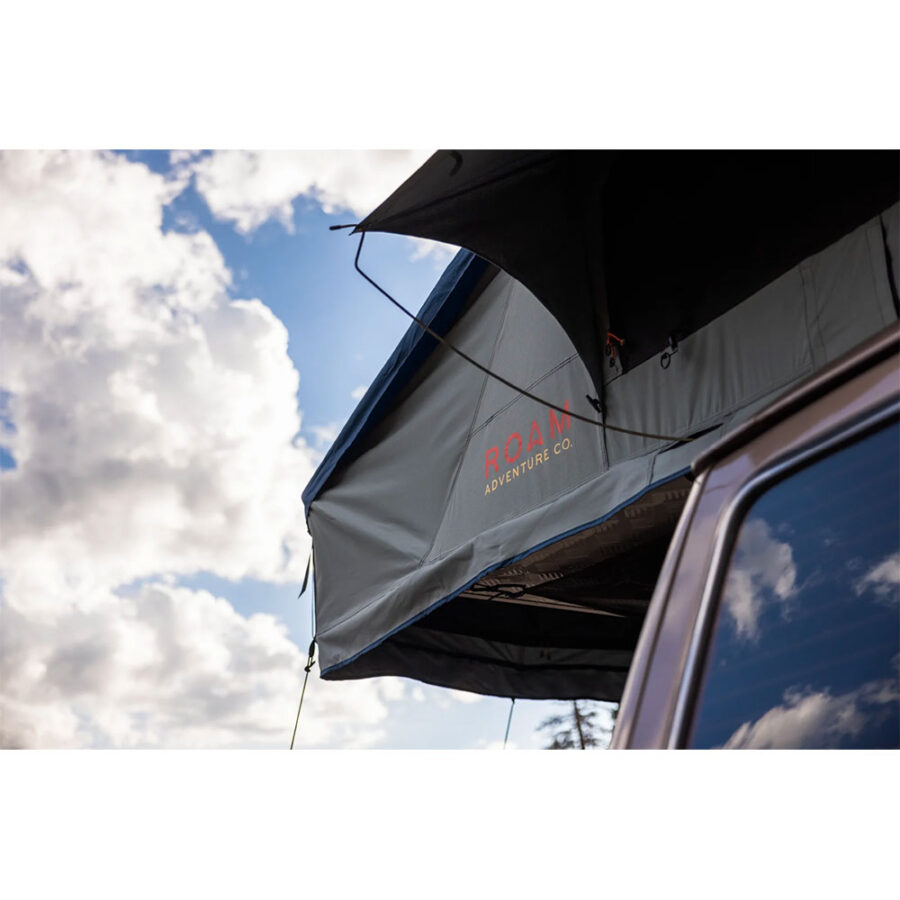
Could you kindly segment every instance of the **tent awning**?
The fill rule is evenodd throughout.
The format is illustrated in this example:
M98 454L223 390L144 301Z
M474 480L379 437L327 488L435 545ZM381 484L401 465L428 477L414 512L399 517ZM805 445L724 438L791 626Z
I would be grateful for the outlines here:
M498 266L531 290L567 332L590 373L596 392L602 396L604 353L607 329L625 341L621 351L628 368L664 351L671 335L680 341L800 262L896 202L900 188L900 160L896 151L517 151L467 150L437 152L356 228L360 231L383 231L433 239L464 247Z

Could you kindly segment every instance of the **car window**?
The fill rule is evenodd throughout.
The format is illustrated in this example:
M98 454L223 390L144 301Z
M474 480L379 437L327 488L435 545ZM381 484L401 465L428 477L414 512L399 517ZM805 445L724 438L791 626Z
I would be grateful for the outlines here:
M723 586L690 743L692 747L763 748L883 748L900 746L900 431L894 423L806 467L767 489L746 512L736 537Z

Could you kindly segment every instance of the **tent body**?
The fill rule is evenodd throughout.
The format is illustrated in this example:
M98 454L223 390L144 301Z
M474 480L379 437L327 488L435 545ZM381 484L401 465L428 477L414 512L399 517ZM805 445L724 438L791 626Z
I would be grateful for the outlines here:
M896 202L804 257L682 338L664 369L659 351L623 368L621 353L591 370L557 316L515 277L465 250L458 255L419 315L466 353L541 398L590 418L600 378L607 423L679 439L665 440L622 434L566 416L493 380L412 326L327 456L304 495L314 548L316 627L322 677L337 680L393 674L478 693L520 697L619 699L662 558L690 487L689 465L696 455L781 393L897 319L898 209Z

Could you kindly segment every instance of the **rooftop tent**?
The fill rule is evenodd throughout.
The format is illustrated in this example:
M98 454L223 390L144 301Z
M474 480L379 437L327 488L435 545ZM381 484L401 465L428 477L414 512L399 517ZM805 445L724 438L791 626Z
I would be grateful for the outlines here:
M663 369L650 325L644 330L648 356L632 350L642 340L627 332L628 357L599 355L593 370L578 346L582 334L514 274L466 250L456 257L420 312L420 318L471 356L541 398L590 415L585 395L603 392L608 423L694 441L648 439L606 430L554 411L491 379L412 326L352 416L303 495L315 554L317 634L323 678L336 679L392 674L483 693L517 697L618 699L662 559L689 488L689 463L699 452L795 383L896 319L898 209L895 194L874 212L867 207L839 235L832 234L736 300L720 301L726 283L752 284L740 264L707 286L716 310L698 305L693 325L679 333L678 349ZM634 283L649 293L647 270L671 255L657 247L686 241L659 220ZM410 195L416 175L360 227ZM560 281L575 285L577 259L561 261ZM619 310L611 291L602 302L614 334ZM610 180L622 158L607 164L603 192L617 190ZM641 317L629 306L631 322L654 321L653 308ZM617 245L607 222L603 248ZM427 235L459 242L459 234ZM726 220L721 231L742 232ZM683 294L679 309L692 311ZM420 170L426 175L440 153ZM640 310L640 290L630 300Z

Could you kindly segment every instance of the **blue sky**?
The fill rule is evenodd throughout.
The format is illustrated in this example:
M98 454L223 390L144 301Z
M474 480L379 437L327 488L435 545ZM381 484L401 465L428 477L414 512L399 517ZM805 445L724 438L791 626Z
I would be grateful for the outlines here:
M311 591L296 599L309 550L300 493L330 443L409 325L407 320L354 272L357 239L328 226L357 221L428 157L425 151L363 151L287 153L129 151L110 153L7 153L0 156L0 206L26 228L0 228L0 291L4 295L3 440L4 529L3 604L7 641L17 662L1 695L8 746L284 746L289 739L310 629ZM402 679L328 683L312 678L297 743L317 747L475 748L501 745L510 701L452 692ZM455 251L397 236L371 235L363 251L366 270L410 308L419 308ZM516 708L509 737L511 747L541 747L536 725L558 707L524 700Z
M180 194L167 208L163 228L200 228L210 233L234 276L233 295L259 297L289 329L288 353L302 375L298 397L306 431L345 420L356 404L350 393L361 385L368 385L409 325L407 320L364 283L352 267L358 239L343 232L329 232L329 226L355 221L355 215L347 210L326 214L315 200L301 195L292 200L294 233L289 233L280 222L269 220L248 235L240 234L230 222L217 220L192 185ZM389 279L392 290L415 306L422 303L451 256L449 252L413 260L413 246L408 239L387 235L371 235L367 240L363 259L375 277ZM171 171L168 151L126 153L127 157L163 174Z

